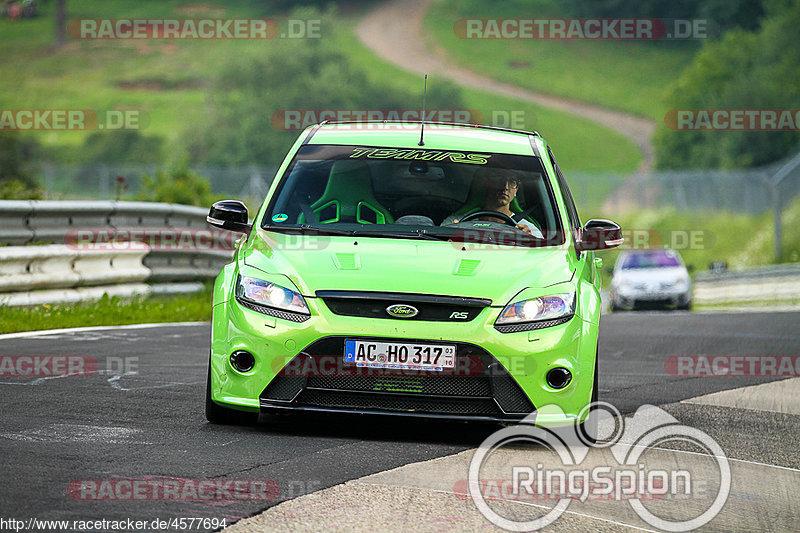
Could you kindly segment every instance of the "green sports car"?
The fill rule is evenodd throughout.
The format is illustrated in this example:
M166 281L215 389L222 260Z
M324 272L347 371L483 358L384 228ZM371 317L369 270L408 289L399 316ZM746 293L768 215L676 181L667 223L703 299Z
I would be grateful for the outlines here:
M213 204L207 220L214 226L246 234L238 242L234 260L223 269L215 283L206 406L207 420L220 424L254 421L260 413L310 411L516 422L534 413L537 426L581 425L597 392L597 348L600 311L600 260L593 251L622 244L620 226L606 220L590 220L583 226L564 178L549 146L538 133L463 124L321 123L304 131L289 152L252 223L243 203L231 199Z

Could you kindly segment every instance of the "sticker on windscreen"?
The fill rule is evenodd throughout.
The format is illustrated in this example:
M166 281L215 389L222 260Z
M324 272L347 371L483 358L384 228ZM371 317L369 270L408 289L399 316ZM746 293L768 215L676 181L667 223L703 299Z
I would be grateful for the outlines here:
M353 149L350 159L384 159L407 160L439 161L448 160L454 163L463 163L485 165L492 156L491 154L479 154L431 150L409 149L375 148L358 147Z
M285 222L289 218L287 214L283 213L277 213L279 214L275 214L272 218L272 221L280 223L281 222Z

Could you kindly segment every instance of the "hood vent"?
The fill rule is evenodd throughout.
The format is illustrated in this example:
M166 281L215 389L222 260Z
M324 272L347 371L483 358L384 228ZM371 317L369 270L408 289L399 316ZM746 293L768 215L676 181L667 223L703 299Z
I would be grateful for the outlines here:
M357 255L353 253L336 253L334 256L334 262L336 266L339 270L356 270L360 269L360 263L359 259Z
M474 259L460 259L456 267L454 274L464 276L470 276L474 275L481 261Z

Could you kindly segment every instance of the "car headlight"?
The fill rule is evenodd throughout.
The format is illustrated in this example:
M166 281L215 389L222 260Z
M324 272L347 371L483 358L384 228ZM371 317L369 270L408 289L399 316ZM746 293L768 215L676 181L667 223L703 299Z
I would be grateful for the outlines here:
M575 293L564 293L515 302L506 306L494 324L499 326L533 322L540 322L568 318L575 314Z
M255 278L240 275L237 280L236 291L236 299L241 302L253 304L260 307L269 308L304 315L311 315L303 297L299 293L276 284Z

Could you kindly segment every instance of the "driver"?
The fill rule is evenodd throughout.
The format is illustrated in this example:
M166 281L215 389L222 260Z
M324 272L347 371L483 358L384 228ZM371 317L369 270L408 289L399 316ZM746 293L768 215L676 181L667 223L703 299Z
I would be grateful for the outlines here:
M510 217L515 214L510 207L515 198L520 185L520 180L515 172L509 169L493 168L482 168L476 172L473 182L477 181L484 192L484 197L482 205L471 208L465 204L460 210L446 218L441 225L443 226L458 223L461 217L480 210L493 211L505 214ZM524 219L517 222L516 228L540 238L544 237L536 225ZM493 222L505 223L503 219L486 215L477 218Z

